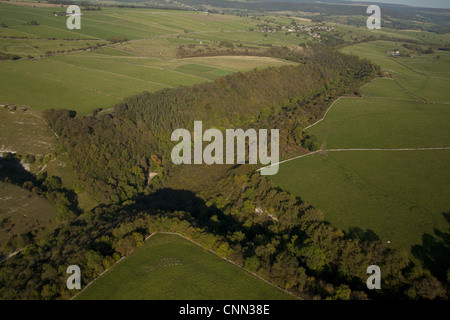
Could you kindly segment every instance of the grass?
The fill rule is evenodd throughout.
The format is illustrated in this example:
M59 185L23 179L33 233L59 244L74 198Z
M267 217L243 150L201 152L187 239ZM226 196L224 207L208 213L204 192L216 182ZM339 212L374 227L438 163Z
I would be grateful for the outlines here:
M325 151L282 164L277 175L271 177L276 185L296 195L306 202L323 211L326 220L345 231L355 227L374 231L382 240L391 242L391 246L409 251L415 245L422 245L423 234L447 233L448 224L443 215L450 210L449 192L450 150L404 151L326 151L332 149L362 149L431 148L450 147L450 136L448 131L450 95L448 88L450 77L450 55L445 52L422 56L395 58L387 56L384 51L402 47L400 42L375 41L343 48L343 52L367 58L391 73L393 79L377 79L362 88L363 98L342 98L329 110L324 120L307 129L308 134L317 136L319 143Z
M14 112L6 108L0 108L0 154L3 152L10 152L19 154L23 156L30 155L34 155L37 161L34 163L22 163L25 169L35 174L42 172L46 172L48 176L54 175L60 177L65 188L74 190L74 186L78 179L75 173L69 164L70 160L67 153L61 153L60 144L57 138L41 117L40 112L19 106ZM80 208L89 210L98 204L90 198L89 195L84 192L79 195L79 204ZM44 164L41 160L43 157L53 153L57 154L56 158Z
M287 64L291 62L261 57L224 57L176 59L178 46L202 43L215 46L222 40L239 41L245 45L256 45L266 43L289 45L297 45L299 40L294 35L272 34L267 38L260 32L249 32L251 28L257 28L257 20L231 15L209 14L187 11L159 10L136 8L103 8L99 11L83 11L81 30L67 30L66 17L56 16L52 13L65 10L45 7L32 8L1 2L0 7L0 21L9 27L0 29L0 51L21 56L22 60L1 62L0 93L3 102L27 105L37 110L53 108L65 108L75 110L81 114L87 114L98 108L109 109L126 97L146 91L151 92L169 88L209 81L234 72ZM105 40L112 36L126 37L130 42L110 44ZM40 25L30 26L25 23L36 20Z
M2 152L12 152L24 155L30 154L38 157L53 152L58 147L58 142L54 134L47 126L39 113L28 108L25 112L20 106L15 112L0 106L0 148Z
M46 199L19 187L6 182L0 181L0 221L7 219L5 226L0 229L0 248L12 235L17 235L31 231L38 237L45 231L53 229L57 224L55 220L57 212L56 207Z
M313 38L281 32L266 34L252 30L260 21L247 17L180 11L108 8L83 13L81 30L68 30L65 25L66 17L54 17L53 12L63 9L22 7L0 2L0 20L9 27L0 29L0 51L26 56L31 55L38 59L0 62L0 95L2 102L28 105L37 110L52 108L68 108L86 114L99 107L108 109L126 97L137 93L210 81L229 73L286 64L290 62L260 57L217 57L176 59L178 45L201 44L216 46L223 40L246 46L277 45L296 46ZM325 212L325 218L342 229L357 227L374 230L382 239L391 241L393 246L408 249L415 244L419 244L424 233L433 233L435 229L445 231L446 224L441 214L449 211L448 194L449 150L435 151L391 151L332 152L307 157L283 164L274 179L277 184ZM377 79L362 89L363 98L341 100L332 107L324 121L309 129L308 133L316 135L325 148L389 148L450 147L450 137L448 133L450 68L450 52L439 52L433 55L393 58L385 54L385 50L408 52L402 45L402 40L418 39L438 44L449 42L449 36L416 31L370 30L334 24L337 31L359 38L373 34L383 34L395 37L398 41L374 41L347 47L342 52L366 58L388 71L394 79ZM139 294L150 294L144 297L209 297L214 293L227 295L249 294L240 285L227 278L229 283L223 283L209 268L207 273L225 289L218 292L205 285L198 289L181 286L171 279L189 279L190 283L202 282L194 268L211 266L210 262L200 266L182 254L196 251L185 243L174 245L170 241L158 243L154 238L133 256L119 264L85 292L102 285L96 294L114 296L116 287L125 286L112 279L104 283L102 279L119 270L119 278L131 275L130 291L124 287L124 299ZM32 142L42 134L36 130L33 135L24 135L24 127L19 125L21 132L3 127L0 143L17 150L32 150L40 145ZM67 160L61 155L47 166L47 170L61 176L65 185L72 186L76 178L66 165ZM145 265L157 266L168 257L190 262L179 266L156 268L146 274L136 275L132 268L141 268L147 256L139 252L152 252ZM88 51L78 51L46 57L44 52L76 49L105 43L110 36L121 36L132 40L121 44L112 44ZM85 209L96 205L83 193L79 201ZM1 118L3 126L26 121ZM267 19L288 24L291 19L279 16ZM39 26L23 25L32 20L39 21ZM131 268L128 260L135 258L135 265ZM146 278L156 272L161 278ZM200 261L210 254L202 253Z
M350 46L342 50L344 53L357 55L366 58L379 65L383 69L389 71L395 79L402 87L407 88L412 95L417 99L433 102L449 103L449 97L446 89L450 84L450 52L438 52L434 54L418 56L412 58L404 57L393 58L384 53L388 50L392 51L397 48L401 51L408 52L405 48L402 49L401 42L379 41L371 42ZM389 97L389 91L385 91L384 96Z
M93 88L89 85L98 81L100 87L104 87L104 77L96 73L84 74L78 69L65 67L69 72L65 74L61 74L61 69L51 60L43 59L39 61L16 61L19 63L9 62L4 62L1 66L3 76L0 79L0 95L5 103L13 103L27 105L36 110L43 110L51 108L65 108L79 111L81 113L89 113L92 109L106 106L110 106L121 101L119 97L112 96L106 92L101 92L97 85ZM127 80L121 79L116 81L116 85L125 84ZM80 76L81 73L83 78L75 78L75 76ZM32 64L32 62L40 62L37 64ZM28 68L33 69L32 73ZM55 77L54 73L59 74Z
M185 61L199 64L203 64L207 66L211 66L215 67L219 69L223 69L234 72L241 71L245 72L257 68L263 68L267 66L271 66L278 67L285 65L291 65L295 63L278 59L271 58L267 57L254 57L250 56L246 57L232 56L227 56L225 57L212 57L194 58L190 58L182 59Z
M449 227L442 214L449 211L450 206L448 181L450 177L450 150L437 151L362 151L330 152L326 155L314 155L288 162L281 166L278 174L272 177L277 186L288 191L324 212L325 219L337 227L346 230L355 227L374 231L383 241L391 241L391 246L409 251L413 245L421 245L421 238L424 233L434 234L435 229L446 232Z
M7 53L16 54L23 57L29 57L27 56L37 57L44 55L48 52L51 52L77 50L88 47L92 47L98 44L104 45L109 42L102 40L60 40L38 39L17 39L7 38L0 41L1 45L0 50Z
M235 71L247 71L257 67L278 66L291 63L269 58L237 57L228 58L216 57L209 59L185 59L174 61L161 61L150 58L137 59L129 57L105 56L94 53L73 54L42 59L36 61L26 60L3 62L0 67L4 76L0 78L0 95L5 102L28 105L37 110L43 110L51 108L64 108L76 110L81 114L86 114L99 107L107 109L119 102L124 98L145 91L156 91L181 85L189 85L212 80ZM185 65L192 65L194 61L197 67L193 69L189 67L181 68Z
M119 263L79 294L76 299L85 300L114 300L131 299L162 300L197 299L201 300L232 299L240 300L279 299L294 299L290 295L280 290L207 251L195 244L177 235L169 234L154 234L145 244L129 257Z
M410 100L402 100L375 98L349 99L339 100L329 111L325 120L310 128L307 132L318 137L319 145L324 144L325 149L374 148L390 149L399 148L425 148L450 147L450 142L447 125L450 114L449 105L423 103ZM385 80L391 82L393 86L397 86L390 80Z
M160 10L137 8L124 9L103 7L101 11L84 11L81 21L81 30L70 30L66 28L66 16L54 16L53 12L63 12L66 8L36 8L24 7L6 3L0 3L0 21L6 24L9 28L1 28L2 34L8 35L12 32L18 32L31 37L66 39L106 39L111 36L121 36L132 40L152 38L156 36L179 35L196 32L229 32L246 31L252 27L256 27L257 22L247 18L230 15L214 15L187 11ZM28 26L24 24L33 20L40 24L36 26Z
M373 98L389 98L393 100L395 99L412 100L417 100L417 97L401 88L393 79L377 79L371 82L367 85L360 89L364 97Z

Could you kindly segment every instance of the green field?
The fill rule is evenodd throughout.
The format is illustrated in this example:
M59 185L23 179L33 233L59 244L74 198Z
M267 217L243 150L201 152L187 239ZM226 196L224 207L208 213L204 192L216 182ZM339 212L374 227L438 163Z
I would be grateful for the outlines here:
M323 211L326 219L339 228L349 230L355 227L374 231L383 241L390 241L392 247L409 250L415 245L421 245L424 234L435 235L436 230L446 233L449 225L443 215L450 210L450 189L448 183L450 179L450 149L450 134L448 127L450 116L450 93L448 89L450 82L450 55L446 52L420 56L395 58L388 56L385 51L400 47L401 42L376 41L347 47L341 51L368 59L379 65L392 75L393 79L377 79L362 88L363 98L343 98L336 102L322 121L307 129L307 133L316 136L323 151L319 153L285 163L280 166L279 173L272 178L276 185L298 196L304 201ZM438 150L413 150L418 149L438 148Z
M68 108L85 115L98 108L109 109L126 97L146 91L152 92L164 89L210 81L237 71L244 71L271 66L280 66L291 62L262 57L221 57L176 59L178 46L202 43L215 46L222 40L238 40L248 46L269 43L295 45L299 38L280 34L264 37L263 32L249 31L258 24L252 19L230 15L208 14L184 11L163 10L104 8L100 11L87 11L83 13L81 30L67 30L66 17L54 16L53 12L65 11L60 8L31 8L1 2L0 7L0 22L6 24L7 28L0 28L0 51L21 56L21 60L0 62L0 102L27 105L36 110L43 110L51 108ZM105 40L113 36L128 38L130 42L110 44ZM33 20L40 25L23 25Z
M434 234L435 229L446 232L449 226L443 215L450 207L450 203L448 182L450 177L450 149L440 151L363 151L329 152L325 155L314 155L288 162L280 166L279 173L273 177L273 181L279 186L299 197L304 201L323 211L327 220L337 227L346 230L356 227L365 230L372 230L384 241L390 241L393 247L410 250L412 245L421 245L423 233Z
M324 144L325 149L356 148L430 148L450 146L450 137L447 124L450 117L449 105L426 103L407 98L408 93L403 91L393 80L378 79L363 88L364 98L345 98L338 101L329 111L325 120L307 130L308 134L317 135L320 144ZM392 97L380 97L384 89Z
M149 38L157 36L175 34L183 34L187 32L201 32L242 31L247 30L252 26L256 26L256 22L252 23L247 19L236 16L211 15L194 12L166 10L153 10L138 8L123 9L113 8L103 8L99 11L84 11L81 22L81 30L70 30L66 28L66 16L55 16L54 12L65 12L66 8L56 6L48 8L38 7L34 8L19 6L2 2L0 8L0 19L8 28L1 28L1 35L21 35L28 38L85 39L106 39L111 36L118 36L125 37L131 40ZM25 24L33 20L37 21L38 25L30 26Z
M447 89L450 85L450 53L446 51L440 51L434 54L409 57L403 57L393 58L384 53L388 50L392 51L396 49L407 52L407 50L401 46L402 42L377 41L350 46L342 50L344 53L357 55L368 59L376 64L380 65L382 69L388 70L401 87L409 93L413 95L414 99L431 102L450 103L449 94ZM386 91L383 96L390 97L390 93Z
M282 31L271 33L264 33L258 30L262 20L254 17L175 10L162 10L139 8L103 8L98 11L83 11L81 30L67 30L65 16L55 16L54 12L64 12L65 8L57 7L26 7L0 2L0 22L8 27L0 27L0 51L21 56L20 61L4 61L0 63L0 102L28 105L34 109L65 108L77 110L80 114L87 114L96 108L109 109L126 97L146 91L151 92L169 88L209 81L230 73L286 64L291 62L261 57L219 57L176 59L179 45L219 46L221 41L227 41L236 45L264 48L268 45L296 47L314 39L309 35ZM344 38L385 34L400 39L420 39L442 41L448 38L444 35L402 32L394 33L390 30L374 31L337 24L332 24ZM273 27L280 24L289 25L293 19L282 15L265 17L264 22ZM430 87L446 88L444 84L432 78L414 84L420 93ZM128 38L128 42L112 44L106 40L112 36ZM363 46L345 49L357 55ZM306 25L315 25L303 19L297 22ZM31 21L36 21L39 25L26 25ZM434 100L442 102L446 98L442 96ZM402 67L410 73L415 73L407 67ZM388 61L398 67L398 63ZM423 99L427 99L427 95L423 93ZM441 70L437 64L435 70Z
M75 110L82 114L90 113L93 109L100 108L107 109L122 101L125 97L145 91L151 92L183 85L190 85L212 80L235 71L248 71L256 67L278 66L290 63L268 58L241 57L236 59L224 59L217 57L206 59L204 63L197 59L187 59L172 61L161 61L150 58L105 57L94 53L80 53L41 59L37 61L28 60L5 62L1 63L0 67L4 76L0 77L0 97L4 103L17 103L30 106L36 110L43 110L51 108L65 108ZM231 65L226 65L225 61L230 61ZM192 62L196 62L194 68Z
M292 296L225 261L195 244L177 235L169 234L155 234L140 248L130 256L120 262L109 271L99 278L76 297L81 300L111 300L131 299L136 300L169 300L188 299L211 300L222 299L227 300L234 299L238 300L245 299L293 299Z

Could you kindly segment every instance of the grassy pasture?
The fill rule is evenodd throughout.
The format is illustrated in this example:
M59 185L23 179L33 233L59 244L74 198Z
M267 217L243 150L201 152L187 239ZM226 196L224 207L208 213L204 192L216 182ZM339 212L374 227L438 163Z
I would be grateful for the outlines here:
M43 110L51 108L65 108L80 111L80 113L86 113L95 108L105 106L110 106L122 100L118 97L99 90L96 84L93 88L91 84L96 83L105 86L104 79L99 74L91 73L85 73L75 68L61 67L49 59L43 59L38 61L17 61L17 63L9 61L1 64L3 77L0 77L0 95L5 103L16 103L30 106L34 109L39 110ZM117 79L116 84L119 83L126 83L125 79ZM64 68L71 71L65 74L60 70ZM80 76L82 74L82 78L75 78L76 75ZM51 74L45 74L45 72L53 73L53 78ZM59 74L60 78L54 76L54 74ZM39 62L37 65L31 62ZM31 68L35 72L29 72Z
M423 233L434 234L435 229L446 232L449 226L442 214L450 209L448 182L450 178L450 150L440 150L438 151L364 151L330 152L326 155L314 155L288 162L281 166L277 175L272 178L277 185L299 197L304 201L313 205L325 213L325 218L337 227L346 230L355 227L373 231L384 241L391 241L392 247L410 250L412 245L421 245Z
M362 88L363 98L342 98L332 106L324 120L309 128L307 132L316 136L325 151L282 164L277 175L272 177L276 185L291 192L324 212L326 219L338 227L347 230L355 227L374 231L383 241L391 241L392 246L410 251L413 245L422 245L423 234L436 235L435 230L446 233L449 225L443 215L450 210L449 194L450 150L402 151L326 151L332 149L374 149L431 148L450 147L450 134L448 130L450 96L448 90L450 61L448 53L440 52L430 55L397 58L389 57L384 51L401 48L401 42L374 41L343 48L343 52L369 59L389 71L394 79L377 79Z
M380 29L369 30L365 25L366 17L361 16L361 20L364 24L364 26L356 27L356 26L339 23L330 22L329 24L333 26L338 31L343 33L345 40L362 38L364 36L385 36L399 41L406 40L411 40L420 41L425 43L440 44L444 44L450 42L450 34L438 34L431 32L415 30L397 30L384 27Z
M2 28L0 32L7 34L10 30L17 31L36 37L64 39L92 38L105 40L111 36L121 36L130 39L145 39L163 35L183 34L187 32L198 32L211 31L220 32L225 30L230 31L242 31L256 26L257 22L246 18L228 15L214 15L194 12L167 10L160 10L137 8L124 9L116 8L104 8L100 11L84 11L81 20L81 30L70 30L66 28L67 17L54 15L53 12L64 12L67 8L53 8L39 7L35 8L19 6L2 2L0 6L0 21L6 24L9 28ZM37 21L40 25L34 26L23 25L33 20Z
M291 62L261 57L221 57L186 59L176 59L177 47L182 44L198 44L203 41L209 44L238 37L242 42L257 43L264 35L260 32L248 32L250 28L256 27L257 21L248 18L235 16L166 10L104 8L100 11L83 11L81 30L67 30L65 21L67 17L54 16L53 12L65 11L63 8L40 7L36 8L20 6L1 2L0 7L0 21L9 27L0 29L0 51L17 54L23 57L32 56L39 59L0 62L1 75L0 80L0 100L6 103L28 105L34 109L64 108L76 110L82 114L87 114L97 108L109 109L124 98L145 91L151 92L183 85L190 85L206 81L212 81L217 78L234 72L287 64ZM128 37L129 42L112 44L88 51L84 48L105 44L107 39L112 36ZM57 52L66 51L51 57L46 56L46 52ZM39 22L37 26L23 25L33 20ZM19 36L27 38L14 39L10 36ZM84 49L72 52L66 52L74 49ZM283 34L280 39L289 39Z
M360 89L364 97L371 98L388 98L394 100L398 99L407 100L417 100L417 97L403 89L392 79L386 78L382 79L377 79L371 82L365 86Z
M408 72L407 68L400 65L395 62L395 58L392 58L385 54L386 50L392 51L395 49L401 49L401 42L385 41L373 41L349 46L342 49L341 52L348 54L355 55L368 59L374 63L380 66L383 70L387 70L393 72Z
M97 44L106 44L108 41L100 40L66 40L30 39L25 40L21 39L1 39L1 44L0 51L15 54L24 57L32 56L33 57L44 55L48 52L62 51L75 50L79 50L86 47L93 46Z
M395 49L402 51L408 51L401 46L401 42L377 41L350 46L342 50L344 53L357 55L369 59L374 63L380 65L382 69L389 71L397 82L411 93L417 99L433 102L449 103L449 98L447 90L450 84L450 54L447 52L440 52L430 55L414 56L413 58L405 57L394 58L387 55L385 51L392 51ZM389 91L384 95L389 98Z
M182 85L190 85L211 80L235 71L247 71L257 67L262 68L269 66L279 66L291 63L269 58L239 57L217 57L202 59L157 60L152 58L133 59L121 56L106 56L93 53L76 53L37 60L25 60L2 62L0 66L5 77L0 77L0 95L3 102L28 105L37 110L43 110L51 108L66 108L76 110L82 114L88 113L92 110L99 107L106 109L121 101L125 97L145 91L155 91ZM194 65L198 65L193 70L191 66L179 69L184 65Z
M6 218L7 222L0 230L0 248L11 236L33 231L38 236L45 230L49 230L57 226L55 219L57 212L56 207L46 199L19 187L6 182L0 181L0 221Z
M116 265L110 270L94 282L76 297L81 300L112 300L133 299L160 300L197 299L201 300L232 299L294 299L290 295L274 287L251 275L189 241L177 235L169 234L154 234L144 245L131 255Z
M107 58L88 53L73 55L66 55L32 61L28 60L3 62L0 66L5 76L0 78L0 95L3 101L28 105L38 110L43 110L51 108L66 108L76 110L83 114L89 113L93 109L100 107L106 109L121 101L125 97L145 91L155 91L182 85L189 85L212 80L218 77L238 70L247 71L257 67L276 66L289 64L275 59L245 57L235 58L226 58L216 57L209 59L188 59L174 61L173 66L170 61L160 62L153 59L119 59L115 57ZM178 69L186 64L190 65L197 64L197 68ZM205 67L215 69L206 71Z
M297 37L295 33L286 34L282 32L270 33L264 33L256 31L223 32L216 32L212 31L210 32L205 32L191 33L184 35L185 38L200 39L205 41L218 42L222 41L239 42L248 45L253 46L266 45L271 44L275 46L285 45L288 46L298 46L299 43L303 43L312 38L302 35L304 36Z
M450 136L447 126L450 115L449 105L422 103L411 100L399 100L378 98L367 98L341 99L329 111L325 120L315 126L311 127L307 132L318 137L320 145L325 143L325 149L358 148L434 148L450 146ZM389 81L395 86L392 80L378 80L374 82Z
M58 145L58 141L53 133L46 125L44 121L37 112L28 109L24 112L20 107L14 112L2 107L0 110L0 146L1 152L11 152L23 155L31 154L37 157L55 151Z
M254 57L250 56L246 57L226 56L228 57L213 57L191 58L187 58L182 60L185 61L194 63L199 64L203 64L207 66L211 66L215 67L219 69L229 70L234 72L241 71L249 71L255 68L263 68L266 66L271 66L280 67L284 65L291 65L296 63L288 61L282 60L266 57Z

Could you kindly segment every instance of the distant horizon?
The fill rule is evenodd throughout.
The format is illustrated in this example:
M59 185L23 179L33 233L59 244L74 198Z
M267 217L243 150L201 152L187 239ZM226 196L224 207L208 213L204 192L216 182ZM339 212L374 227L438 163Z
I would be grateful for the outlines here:
M446 9L450 9L450 1L446 0L426 0L428 1L420 0L349 0L347 1L354 2L369 2L373 3L380 2L378 3L399 4L406 5L414 7L437 8Z

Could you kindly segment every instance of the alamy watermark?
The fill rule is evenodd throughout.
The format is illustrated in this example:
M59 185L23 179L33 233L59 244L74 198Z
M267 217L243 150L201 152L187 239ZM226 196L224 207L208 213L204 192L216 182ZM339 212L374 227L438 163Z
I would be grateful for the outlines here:
M367 9L367 14L372 14L367 20L367 28L372 30L375 29L381 29L381 10L379 6L375 5L370 5Z
M372 265L367 268L367 274L372 274L367 280L366 284L368 289L370 290L377 289L381 289L381 268L375 265Z
M71 265L67 268L66 273L72 275L67 278L66 285L69 290L76 289L80 290L81 288L81 271L79 266L75 265Z
M69 5L65 14L69 16L66 22L67 28L70 30L77 29L81 29L81 10L79 6L75 5Z
M223 133L217 129L208 129L203 134L202 121L194 121L193 146L194 148L193 155L194 164L242 164L246 163L246 142L248 138L248 164L255 164L272 165L261 172L262 175L273 175L278 172L279 152L279 129L272 129L270 135L270 156L268 156L268 129L260 129L257 135L256 129L249 129L245 131L242 129L227 129L225 135L225 149ZM173 148L171 154L172 162L177 165L182 164L192 164L192 140L191 133L186 129L176 129L171 136L171 141L182 141ZM206 146L203 150L203 142L211 142Z

